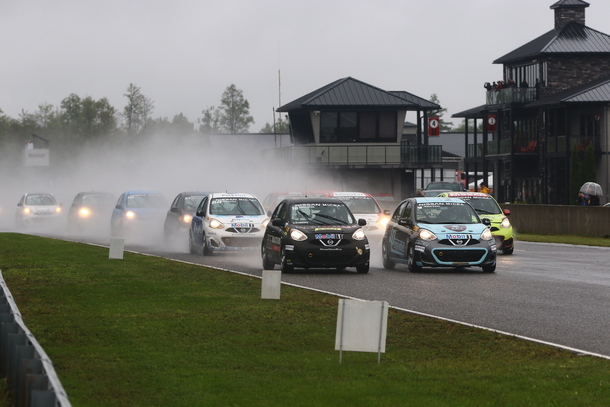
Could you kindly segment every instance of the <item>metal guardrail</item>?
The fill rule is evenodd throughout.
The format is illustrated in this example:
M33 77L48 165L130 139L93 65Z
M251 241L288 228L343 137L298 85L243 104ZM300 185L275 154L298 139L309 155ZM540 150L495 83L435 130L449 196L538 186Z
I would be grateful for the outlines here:
M26 327L16 304L0 270L0 374L7 378L7 382L12 393L14 406L41 407L72 407L67 395L60 382L50 359L30 331Z

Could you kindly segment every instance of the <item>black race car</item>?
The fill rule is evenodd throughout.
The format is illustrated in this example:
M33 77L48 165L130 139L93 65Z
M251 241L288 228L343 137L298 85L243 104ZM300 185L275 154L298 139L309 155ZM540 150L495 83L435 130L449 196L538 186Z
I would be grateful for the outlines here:
M293 198L282 200L275 209L266 228L261 248L261 252L264 269L273 269L276 264L280 264L283 272L290 273L296 268L333 268L342 270L348 267L355 267L358 273L365 273L369 272L370 249L369 242L362 228L367 222L363 219L356 220L350 210L341 200L333 198Z

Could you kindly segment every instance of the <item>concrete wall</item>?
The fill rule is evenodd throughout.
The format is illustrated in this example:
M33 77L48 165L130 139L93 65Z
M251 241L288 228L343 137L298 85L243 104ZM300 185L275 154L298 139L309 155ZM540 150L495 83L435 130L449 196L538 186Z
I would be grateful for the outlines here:
M517 233L548 234L576 235L602 237L610 237L610 207L594 207L550 205L501 204L501 208L511 210L510 220Z

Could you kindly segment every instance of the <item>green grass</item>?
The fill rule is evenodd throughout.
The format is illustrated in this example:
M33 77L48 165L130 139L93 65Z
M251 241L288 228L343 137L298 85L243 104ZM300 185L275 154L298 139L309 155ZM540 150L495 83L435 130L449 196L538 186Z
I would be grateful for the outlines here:
M452 323L390 310L386 351L378 365L375 353L344 352L342 365L334 345L338 297L283 285L281 300L260 300L260 279L126 252L123 260L108 260L108 249L32 236L0 233L0 268L27 324L50 357L73 406L517 406L607 406L610 402L610 360L592 357Z
M570 235L539 235L518 233L516 237L517 242L520 241L543 242L579 245L610 247L610 239L606 238L602 238Z

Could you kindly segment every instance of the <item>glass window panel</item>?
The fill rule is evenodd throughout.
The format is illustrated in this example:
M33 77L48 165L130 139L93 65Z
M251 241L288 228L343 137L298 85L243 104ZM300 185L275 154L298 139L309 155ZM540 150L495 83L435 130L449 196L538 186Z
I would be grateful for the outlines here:
M360 140L370 141L376 138L377 116L376 112L360 112Z
M321 112L320 125L320 143L330 143L337 142L338 128L338 112Z
M397 137L396 123L397 119L397 112L379 112L379 139L386 141L395 142Z

